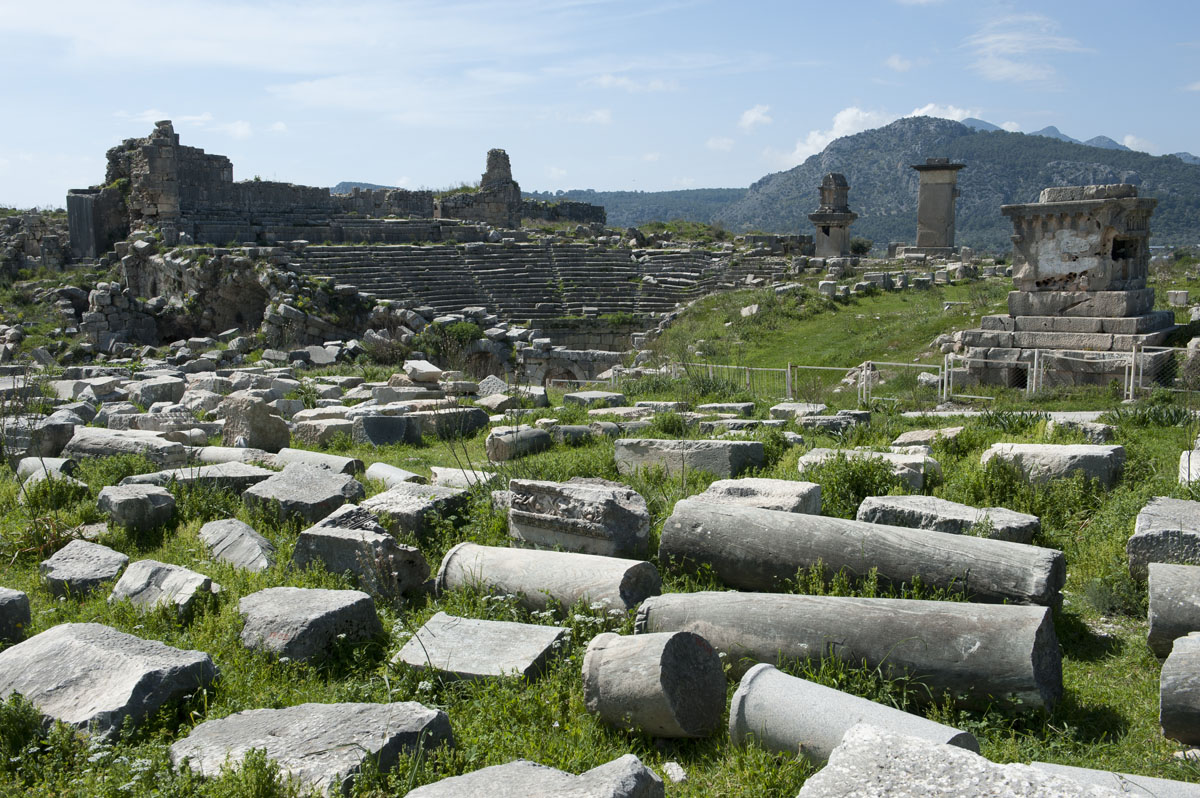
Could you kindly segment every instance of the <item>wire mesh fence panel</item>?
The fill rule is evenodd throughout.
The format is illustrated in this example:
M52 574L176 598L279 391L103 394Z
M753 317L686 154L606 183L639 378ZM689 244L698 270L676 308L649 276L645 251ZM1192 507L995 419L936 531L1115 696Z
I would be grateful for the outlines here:
M942 401L952 401L958 399L993 401L1002 398L1016 399L1034 393L1038 388L1040 353L1030 352L1028 359L1002 359L971 355L951 354L945 355L940 393Z
M1189 393L1200 393L1200 349L1146 346L1137 348L1130 356L1130 366L1126 384L1128 398L1135 398L1155 390Z
M860 398L865 404L878 400L920 406L936 404L939 400L942 380L942 365L869 361L860 368L858 379L860 387Z
M831 405L848 394L852 396L855 388L846 382L847 377L854 369L840 367L792 365L792 374L793 400L798 402Z

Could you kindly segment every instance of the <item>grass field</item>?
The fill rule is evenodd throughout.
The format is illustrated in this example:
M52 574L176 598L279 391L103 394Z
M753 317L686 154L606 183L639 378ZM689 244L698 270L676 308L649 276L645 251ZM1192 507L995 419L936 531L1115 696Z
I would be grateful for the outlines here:
M631 631L632 617L577 606L553 618L523 611L513 601L466 593L412 597L398 606L379 606L387 638L342 650L323 665L285 664L240 646L237 599L271 585L350 587L348 576L287 567L298 528L247 511L232 493L178 490L179 522L153 534L132 537L114 530L104 541L135 559L154 558L210 574L224 588L217 603L184 627L164 612L141 616L128 605L107 605L104 591L84 599L56 600L38 583L37 564L54 546L55 536L77 523L98 520L94 498L100 487L151 466L132 457L82 463L86 495L47 497L17 506L17 485L10 474L0 479L0 502L14 509L0 523L6 566L4 585L26 591L33 601L34 633L66 621L96 621L179 647L207 651L221 670L217 684L113 745L97 745L60 728L43 734L23 724L29 711L10 700L0 711L0 740L7 757L0 771L0 793L36 795L293 795L267 762L255 759L221 778L205 782L168 768L165 749L194 724L249 708L309 702L416 700L448 711L458 747L411 758L390 774L367 773L354 787L356 796L396 795L413 785L522 757L578 773L630 751L659 772L666 761L676 760L690 773L687 783L667 787L671 796L793 796L811 770L810 765L757 750L731 748L724 732L704 741L660 741L607 729L584 710L579 665L588 640L602 630ZM1157 664L1145 647L1145 592L1128 579L1122 551L1138 509L1153 495L1186 495L1174 480L1174 464L1196 429L1160 424L1151 415L1129 413L1118 422L1118 440L1130 452L1124 481L1111 492L1071 479L1038 491L977 465L981 451L996 440L1044 440L1044 421L1000 413L970 421L964 435L935 449L945 477L927 490L948 498L1039 513L1044 527L1036 543L1063 549L1069 566L1064 606L1054 615L1064 654L1065 700L1051 713L964 712L939 703L922 711L976 733L986 755L998 761L1046 760L1174 778L1200 779L1194 766L1171 757L1177 747L1157 732ZM567 625L572 642L541 681L488 684L453 683L388 662L423 621L439 610L474 617ZM576 448L559 447L503 467L504 475L561 480L577 474L623 480L645 495L652 513L654 540L675 501L705 488L709 480L698 473L684 483L656 473L621 478L614 468L611 441L597 440ZM203 522L231 515L248 521L278 546L278 564L262 574L244 574L209 560L195 534ZM442 519L432 534L405 542L419 546L434 568L450 545L463 540L506 545L505 522L480 491L463 517ZM424 473L430 465L466 466L483 462L483 433L469 440L372 449L339 447L340 452ZM905 706L913 687L886 681L873 671L818 662L790 664L789 670L868 697ZM863 491L899 491L899 484L845 469L819 475L827 484L825 513L849 515ZM806 433L810 445L881 445L922 422L882 413L844 440ZM773 460L762 476L797 479L800 448L785 448L776 433L760 433ZM713 576L664 570L665 592L719 587ZM656 422L651 435L697 435L667 417ZM831 589L811 574L799 574L792 590L811 592ZM839 579L835 591L861 594L864 584Z

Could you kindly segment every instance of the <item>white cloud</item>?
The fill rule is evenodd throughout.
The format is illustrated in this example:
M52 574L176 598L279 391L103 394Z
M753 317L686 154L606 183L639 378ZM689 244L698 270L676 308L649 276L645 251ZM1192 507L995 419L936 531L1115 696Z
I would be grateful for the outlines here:
M632 93L676 91L679 87L678 82L672 79L655 78L641 81L622 75L615 75L608 73L589 78L583 82L586 85L609 89L622 89Z
M557 167L550 167L546 170L548 176L553 179L559 179L564 178L568 174L567 170Z
M250 138L253 134L253 129L250 123L244 120L237 120L232 122L216 125L212 129L223 133L235 139L245 139Z
M578 114L570 117L570 121L594 125L607 125L612 123L612 114L611 109L603 108L601 109L595 109L582 114Z
M982 112L975 109L965 109L950 105L939 105L932 102L910 112L907 116L929 116L957 121L961 121L967 118L978 117Z
M811 130L804 139L799 139L791 152L782 154L768 151L768 157L790 166L801 163L809 157L820 152L833 140L886 124L894 120L896 115L878 111L871 111L852 106L839 111L834 117L832 124L827 130Z
M1000 82L1024 82L1048 80L1056 75L1055 67L1035 59L1051 53L1075 53L1088 51L1077 39L1057 35L1058 23L1040 14L1025 14L1001 18L988 23L981 31L967 38L963 46L974 50L976 58L971 67L988 80Z
M114 112L115 117L128 120L141 125L150 125L163 120L170 120L177 131L191 129L215 132L237 139L245 139L253 136L253 127L250 122L243 120L236 120L228 122L217 122L212 113L207 111L197 114L185 114L175 115L159 109L152 108L134 113L120 111ZM275 126L284 124L279 122L270 128L275 132L280 132ZM286 131L286 125L281 129Z
M791 152L781 152L769 149L763 153L771 161L787 169L822 151L830 143L836 139L888 124L901 117L928 116L950 119L957 121L981 114L978 110L960 108L956 106L929 103L906 114L898 114L886 111L864 109L854 106L843 109L835 115L829 128L822 130L812 130L803 138L798 140Z
M1150 153L1152 146L1151 142L1131 134L1126 134L1120 142L1125 146L1136 151Z
M409 176L402 176L394 181L393 185L400 188L406 188L413 182Z
M642 160L646 162L655 162L659 161L661 157L661 153L657 152L648 152L642 155Z
M910 70L914 65L913 61L905 58L898 54L892 54L884 62L886 66L895 71L900 72L905 72Z
M770 106L761 104L758 104L747 110L742 113L737 125L744 130L748 131L759 125L769 124L773 121L769 114Z
M1012 121L1007 121L1000 124L1001 128L1009 132L1020 132L1020 126L1018 122Z
M277 121L268 126L268 131L272 133L282 134L288 132L288 126L282 121Z
M1200 81L1192 83L1185 87L1185 90L1190 91L1200 91Z
M732 138L715 136L708 139L706 143L706 147L711 150L725 152L731 151L733 149L735 142Z

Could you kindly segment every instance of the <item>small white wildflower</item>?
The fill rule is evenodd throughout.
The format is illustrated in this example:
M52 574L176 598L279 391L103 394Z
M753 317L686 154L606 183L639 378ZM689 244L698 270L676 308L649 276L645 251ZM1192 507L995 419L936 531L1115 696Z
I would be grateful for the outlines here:
M605 602L599 601L595 601L590 604L590 609L594 611L603 609L607 606Z
M428 681L420 681L417 687L418 691L425 692L430 692L433 690L433 686L432 682Z
M577 622L582 623L590 620L589 617L581 614L573 614L573 620Z
M622 610L613 608L608 611L608 615L612 617L620 617L624 615L624 613Z
M338 640L345 640L346 638L346 633L340 633L336 636Z

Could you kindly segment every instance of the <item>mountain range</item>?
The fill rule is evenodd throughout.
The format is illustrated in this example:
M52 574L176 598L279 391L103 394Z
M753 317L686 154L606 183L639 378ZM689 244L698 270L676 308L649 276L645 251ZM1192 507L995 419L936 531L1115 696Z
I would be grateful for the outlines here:
M958 244L1005 251L1010 245L1011 225L1000 213L1000 205L1035 201L1043 187L1128 182L1139 186L1140 194L1159 200L1151 225L1154 244L1195 244L1200 238L1200 158L1185 152L1158 157L1135 151L1103 135L1081 142L1050 126L1030 134L1012 132L980 119L957 121L928 117L906 117L883 127L840 138L796 167L764 176L748 188L712 188L655 192L578 190L524 193L527 198L551 201L571 200L604 205L610 227L636 226L651 221L685 220L721 224L735 232L811 233L812 226L807 217L819 205L817 188L827 172L844 173L850 185L849 206L859 215L851 234L882 242L915 240L918 173L909 167L931 157L948 157L967 166L960 173L956 224ZM341 182L330 191L346 194L354 188L385 188L371 183Z
M909 167L931 157L947 157L968 166L958 173L957 244L1003 250L1010 246L1011 225L1000 213L1000 205L1036 201L1041 189L1048 186L1128 182L1138 185L1142 196L1156 197L1159 203L1151 223L1154 244L1195 243L1200 236L1200 167L1191 156L1155 156L1131 150L1101 136L1114 147L1073 140L1051 127L1036 134L1011 133L981 120L954 121L928 117L912 117L830 142L825 149L792 169L767 175L746 189L706 189L664 192L597 192L588 190L533 194L540 199L585 201L605 205L610 226L620 227L676 218L719 223L736 232L755 230L780 233L809 233L813 227L806 217L819 205L817 188L826 172L842 172L850 183L849 206L859 215L851 234L882 242L915 240L918 173Z

